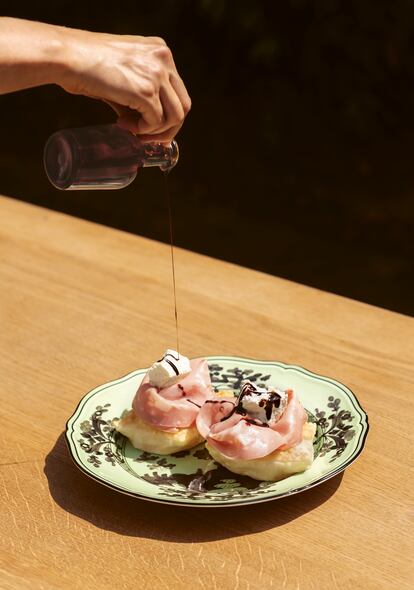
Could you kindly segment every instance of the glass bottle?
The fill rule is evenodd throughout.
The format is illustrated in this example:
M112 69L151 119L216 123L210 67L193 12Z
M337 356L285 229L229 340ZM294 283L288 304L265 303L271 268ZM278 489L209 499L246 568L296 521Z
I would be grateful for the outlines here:
M63 190L108 189L118 189L126 187L134 180L139 167L158 166L164 171L168 171L176 165L179 155L178 146L175 141L168 145L157 143L142 143L137 136L115 124L61 130L51 135L45 146L44 153L44 164L46 173L51 183L57 188Z

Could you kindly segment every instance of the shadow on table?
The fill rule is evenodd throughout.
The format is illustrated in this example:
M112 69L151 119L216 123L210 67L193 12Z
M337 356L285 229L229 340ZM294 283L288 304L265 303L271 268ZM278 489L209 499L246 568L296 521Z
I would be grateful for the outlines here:
M204 508L197 510L187 507L165 505L141 500L121 494L96 482L84 474L74 465L66 445L64 432L57 440L55 445L46 458L44 470L52 497L58 505L70 513L85 520L102 529L125 535L155 539L173 542L201 542L241 536L274 528L285 524L320 506L333 495L341 483L342 473L322 484L305 492L271 502L239 507L225 508Z

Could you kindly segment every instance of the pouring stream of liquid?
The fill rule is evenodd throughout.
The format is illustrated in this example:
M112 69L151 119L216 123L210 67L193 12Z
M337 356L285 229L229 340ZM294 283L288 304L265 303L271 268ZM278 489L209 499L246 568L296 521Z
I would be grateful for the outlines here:
M177 351L179 354L179 338L178 321L177 306L176 285L175 270L174 251L173 228L172 210L170 194L168 182L168 170L164 174L165 192L167 203L169 222L170 241L171 253L172 275L173 282L174 304L174 310L176 330L176 339Z

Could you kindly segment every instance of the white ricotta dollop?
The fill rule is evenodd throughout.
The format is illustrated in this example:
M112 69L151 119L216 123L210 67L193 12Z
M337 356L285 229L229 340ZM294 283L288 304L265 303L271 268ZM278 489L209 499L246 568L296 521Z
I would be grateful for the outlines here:
M239 398L241 406L251 418L256 419L271 426L277 422L283 414L288 402L288 394L284 391L273 387L267 388L261 388L249 381L245 381L241 388Z
M161 388L173 385L191 372L191 368L189 359L174 350L168 349L160 360L154 363L150 368L148 372L148 376L150 384L156 387Z

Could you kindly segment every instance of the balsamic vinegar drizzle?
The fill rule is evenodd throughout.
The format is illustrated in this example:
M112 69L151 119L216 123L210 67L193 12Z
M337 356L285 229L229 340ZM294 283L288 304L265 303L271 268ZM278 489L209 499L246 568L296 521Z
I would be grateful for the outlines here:
M166 358L163 359L171 366L171 367L177 376L179 375L179 371L175 364L173 362Z
M203 407L199 404L198 404L192 400L190 399L185 400L190 403L191 403L199 408Z
M265 411L267 419L270 420L272 414L273 406L278 409L280 406L281 401L281 397L276 391L272 392L267 401L263 400L260 401L259 404L260 407L265 407Z
M185 390L183 386L180 384L178 384L178 388L182 391L182 396L185 397L187 395ZM187 401L189 401L188 399Z
M172 211L170 193L168 183L168 171L164 171L164 176L165 192L167 204L169 220L169 227L170 239L171 253L172 275L173 282L174 302L174 310L176 330L177 351L179 354L179 341L178 320L177 307L176 286L175 269L174 252L173 229Z
M263 422L257 418L248 418L246 410L242 407L242 399L247 394L260 394L252 382L247 381L242 387L236 401L220 399L208 400L204 403L219 404L229 403L233 406L229 413L220 419L220 422L225 421L235 414L241 415L243 420L249 425L254 425L262 427L269 427L269 423ZM281 396L276 391L272 391L268 400L262 400L258 403L261 407L265 406L265 410L267 419L270 420L273 406L279 408L281 401ZM202 407L188 398L188 402L192 403L198 407Z
M220 420L222 422L230 418L234 413L241 415L243 420L248 424L264 427L269 427L269 424L258 419L252 419L247 417L247 413L242 404L243 397L247 394L257 394L259 393L253 383L247 381L243 386L237 399L237 403L230 402L229 400L209 400L205 403L232 403L234 407L231 410L231 411ZM265 410L267 419L270 420L273 406L277 408L280 406L281 396L275 391L271 393L271 394L268 400L262 400L258 403L262 408L265 404Z
M272 413L273 407L278 408L280 407L281 399L281 395L275 391L271 391L270 395L268 400L261 399L258 406L263 407L264 406L267 420L270 420ZM240 393L239 398L239 403L246 394L250 394L250 395L259 393L253 383L247 381L243 386Z
M221 418L220 423L230 418L234 414L236 413L242 416L245 422L250 425L254 425L262 427L269 427L269 425L260 421L259 419L252 419L247 417L247 413L244 409L241 404L241 398L245 395L246 391L243 392L244 388L243 388L237 401L225 400L208 400L204 403L210 403L215 404L219 403L221 404L226 403L230 403L233 407L228 414ZM191 401L190 399L186 401Z
M169 364L177 376L179 375L179 370L177 366L170 360L166 357L170 357L173 359L178 362L179 360L179 356L174 356L174 354L170 353L166 353L162 358L157 361L157 362L161 362L164 360ZM177 332L177 338L178 336L178 330Z
M221 399L217 400L217 399L215 400L206 400L205 403L217 404L218 403L222 404L223 403L229 403L233 405L236 403L230 400Z
M239 399L238 404L235 404L231 411L225 416L220 420L222 422L230 418L234 413L241 415L243 420L250 425L254 425L262 427L269 427L269 425L263 422L258 419L252 419L247 417L247 412L242 406Z
M179 360L179 356L176 356L170 352L164 354L162 358L157 361L158 362L162 362L166 357L170 357L176 361L178 362Z

